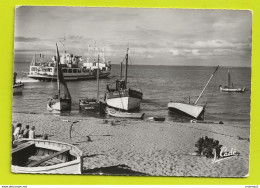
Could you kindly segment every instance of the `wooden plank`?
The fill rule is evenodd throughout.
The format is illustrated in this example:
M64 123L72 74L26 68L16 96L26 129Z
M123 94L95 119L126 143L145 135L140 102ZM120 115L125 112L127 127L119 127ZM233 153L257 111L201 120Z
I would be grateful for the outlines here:
M27 142L25 143L24 143L20 145L16 148L14 149L12 149L12 154L14 154L20 151L25 150L25 149L33 146L34 145L35 147L35 143Z
M38 161L48 156L50 155L48 155L46 156L32 156L27 159L32 160Z
M46 161L55 157L61 154L63 154L69 151L71 149L64 149L47 157L38 161L36 161L28 165L28 167L35 167Z

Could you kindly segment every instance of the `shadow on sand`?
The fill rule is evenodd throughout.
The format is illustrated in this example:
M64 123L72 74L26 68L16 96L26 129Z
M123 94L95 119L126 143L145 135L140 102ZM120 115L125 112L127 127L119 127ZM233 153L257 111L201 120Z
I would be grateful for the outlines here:
M119 165L107 167L95 168L96 169L84 170L84 168L82 174L85 175L119 175L123 176L123 175L140 176L149 176L149 174L143 173L136 171L131 170L129 166L122 164L124 165Z

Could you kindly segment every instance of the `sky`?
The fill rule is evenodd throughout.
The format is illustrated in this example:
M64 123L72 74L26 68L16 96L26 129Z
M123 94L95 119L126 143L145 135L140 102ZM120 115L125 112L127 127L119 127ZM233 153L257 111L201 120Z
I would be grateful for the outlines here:
M221 10L179 9L109 8L73 7L22 6L16 8L15 17L15 61L24 61L32 58L33 54L46 54L47 57L55 55L55 43L65 37L64 45L59 43L60 50L65 50L76 55L87 56L87 45L95 45L105 48L105 53L106 59L111 61L116 64L120 62L126 53L126 48L129 47L130 51L129 55L133 64L158 65L185 65L214 66L218 65L223 66L238 66L251 67L252 16L251 12L247 10Z

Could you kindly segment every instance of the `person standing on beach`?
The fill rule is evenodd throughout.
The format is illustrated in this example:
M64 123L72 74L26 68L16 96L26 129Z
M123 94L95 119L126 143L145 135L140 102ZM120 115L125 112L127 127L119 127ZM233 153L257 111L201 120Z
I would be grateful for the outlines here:
M23 124L19 123L16 125L16 127L13 134L14 138L14 140L17 140L19 137L22 125Z
M23 138L29 138L29 134L30 128L29 130L30 126L28 125L26 125L26 127L24 131L23 132Z
M29 132L29 139L35 139L35 126L32 126L30 131Z

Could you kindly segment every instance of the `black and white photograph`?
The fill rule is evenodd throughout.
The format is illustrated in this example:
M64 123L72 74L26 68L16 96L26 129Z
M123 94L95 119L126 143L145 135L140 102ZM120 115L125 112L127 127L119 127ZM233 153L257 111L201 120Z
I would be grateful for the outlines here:
M141 8L91 7L47 6L17 6L15 10L12 127L11 171L15 173L50 174L112 175L129 176L183 176L206 177L249 177L250 137L251 67L252 37L252 12L247 10Z

